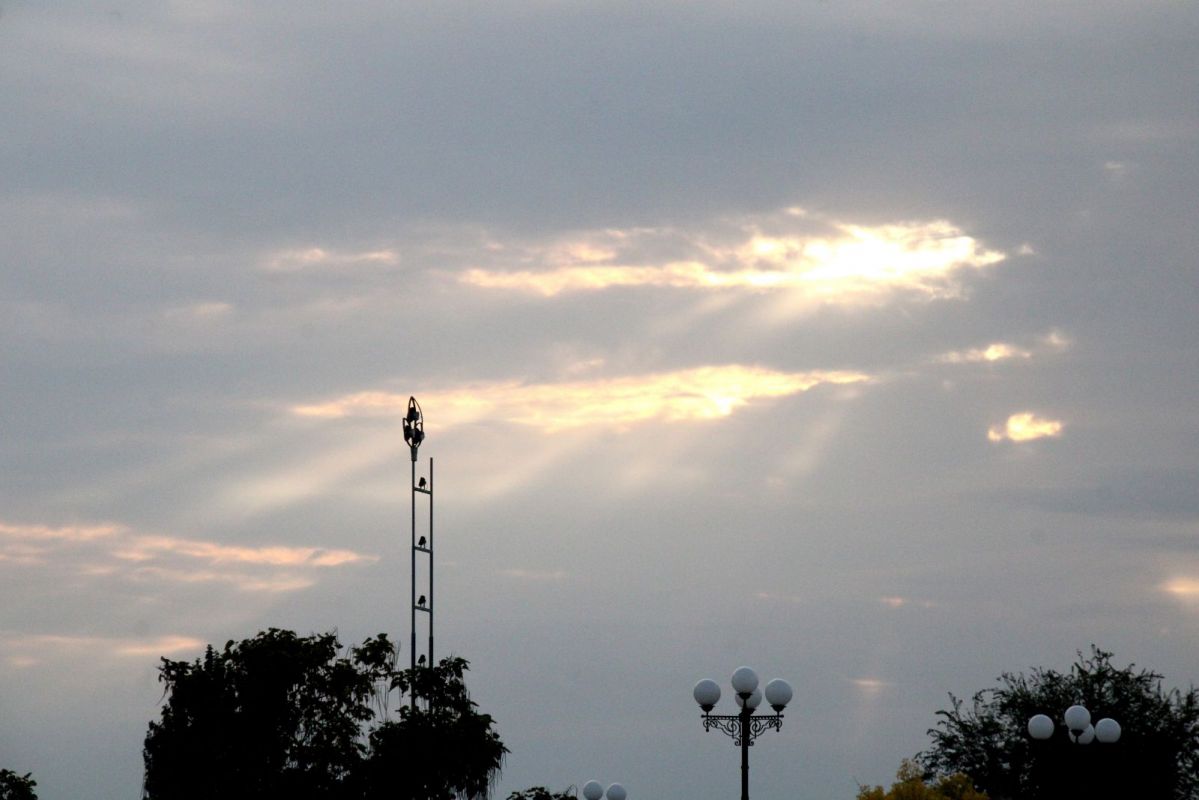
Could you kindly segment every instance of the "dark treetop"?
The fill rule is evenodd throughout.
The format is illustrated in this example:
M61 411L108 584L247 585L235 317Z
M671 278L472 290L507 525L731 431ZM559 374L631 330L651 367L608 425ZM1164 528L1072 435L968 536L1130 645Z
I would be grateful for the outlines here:
M952 708L938 712L941 721L929 732L933 742L920 758L929 776L962 772L994 800L1044 800L1072 795L1096 799L1199 800L1199 699L1194 688L1184 692L1162 688L1162 675L1130 665L1120 670L1111 664L1112 655L1093 646L1089 657L1079 653L1078 660L1067 673L1037 668L1026 674L1003 673L997 687L977 692L969 705L950 694ZM1122 726L1122 736L1116 744L1072 744L1060 723L1064 710L1077 702L1087 706L1093 718L1112 717ZM1027 731L1028 720L1037 713L1046 714L1058 723L1058 730L1049 741L1033 741Z
M489 715L478 713L462 680L468 665L464 659L448 658L433 667L395 670L396 650L383 633L344 653L334 633L301 637L290 631L272 629L240 642L228 641L220 652L209 646L203 658L191 662L162 660L159 679L166 685L160 721L150 723L144 746L146 800L194 800L223 797L306 800L364 800L386 797L393 800L460 800L484 796L498 775L506 751ZM393 693L403 702L398 714L388 711ZM414 692L421 700L414 706L410 701Z

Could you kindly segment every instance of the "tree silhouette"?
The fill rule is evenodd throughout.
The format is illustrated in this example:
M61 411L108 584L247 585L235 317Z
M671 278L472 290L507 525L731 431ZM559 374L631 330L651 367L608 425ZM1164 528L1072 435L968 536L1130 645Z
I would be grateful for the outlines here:
M367 798L392 800L463 800L486 797L493 786L508 751L495 729L490 715L478 713L476 704L470 699L463 678L469 663L462 658L446 658L433 667L402 670L392 677L392 687L404 695L417 697L419 702L401 707L398 719L385 721L370 733L370 754L366 767Z
M573 787L559 792L554 792L542 786L535 786L522 791L514 791L508 796L507 800L576 800L576 796Z
M38 800L34 788L37 782L31 778L31 774L20 775L8 769L0 769L0 800Z
M1068 673L1036 668L1028 675L1003 673L998 687L975 693L969 706L950 694L952 708L938 712L938 726L929 731L934 743L920 757L928 775L966 774L994 800L1046 800L1071 795L1103 799L1199 800L1199 695L1193 687L1185 693L1162 688L1162 675L1146 670L1137 671L1134 664L1120 670L1111 664L1112 654L1093 646L1089 657L1080 656ZM1048 742L1033 741L1027 731L1028 720L1039 712L1059 721L1065 709L1076 702L1085 705L1095 718L1112 717L1123 727L1118 743L1076 745L1060 729Z
M158 675L166 687L160 721L150 723L144 746L145 775L143 793L145 800L193 800L219 798L322 800L472 798L482 796L494 781L506 751L488 715L478 714L462 680L468 663L452 657L435 666L396 671L396 650L383 633L344 654L334 632L301 637L292 632L273 628L237 643L229 641L220 652L211 647L195 662L162 660ZM423 707L405 705L397 716L389 713L389 697L395 690L410 697L415 689ZM423 735L444 746L418 754L412 744Z

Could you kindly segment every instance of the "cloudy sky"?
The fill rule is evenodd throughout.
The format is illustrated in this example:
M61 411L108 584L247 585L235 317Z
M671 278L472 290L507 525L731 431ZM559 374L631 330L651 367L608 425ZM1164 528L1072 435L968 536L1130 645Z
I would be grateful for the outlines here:
M1093 641L1184 686L1199 680L1198 307L1199 20L1193 3L788 0L397 2L7 2L0 10L0 768L34 772L43 800L137 797L145 726L159 711L156 663L273 626L339 632L346 643L386 630L407 641L408 458L398 422L410 394L420 399L437 476L438 648L472 660L471 689L512 750L500 789L622 781L636 798L725 798L738 791L738 756L729 739L702 730L690 686L747 664L794 683L796 697L782 730L758 740L750 772L754 797L836 800L892 776L901 759L922 749L947 692L972 693L1006 670L1065 666Z

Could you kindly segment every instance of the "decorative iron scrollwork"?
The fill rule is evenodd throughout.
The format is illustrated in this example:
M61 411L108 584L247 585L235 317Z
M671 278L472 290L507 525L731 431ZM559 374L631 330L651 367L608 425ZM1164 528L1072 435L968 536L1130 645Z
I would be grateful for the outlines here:
M705 732L714 728L733 738L735 746L742 746L743 715L716 715L706 714L702 717ZM753 746L755 740L759 735L767 730L781 730L782 714L777 714L772 716L750 716L748 720L748 746Z

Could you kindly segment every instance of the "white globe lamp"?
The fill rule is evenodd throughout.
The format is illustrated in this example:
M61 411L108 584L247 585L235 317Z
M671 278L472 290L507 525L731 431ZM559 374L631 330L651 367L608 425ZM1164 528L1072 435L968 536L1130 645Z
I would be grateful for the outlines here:
M759 680L755 671L751 667L743 666L736 669L731 678L731 683L735 691L740 695L748 695L753 693L758 686Z
M1044 714L1038 714L1029 719L1028 726L1029 735L1034 739L1039 740L1047 740L1051 738L1054 732L1055 726L1051 718Z
M604 793L604 788L598 781L592 780L585 783L582 788L582 793L585 800L601 800Z
M1064 721L1067 728L1078 737L1090 725L1090 712L1082 705L1076 704L1069 707L1064 714Z
M793 695L792 688L787 681L780 679L774 679L767 683L765 689L765 699L771 706L776 713L781 713L786 706L791 700Z
M721 690L719 686L715 681L708 679L704 679L696 683L693 690L693 697L697 703L705 713L710 712L719 700L721 695Z
M1121 734L1121 728L1119 724L1116 720L1109 718L1102 718L1094 725L1095 736L1100 743L1109 744L1117 742Z
M743 698L739 693L736 697L736 702L739 707L747 707L752 711L756 709L761 703L763 699L763 693L762 689L758 688L752 692L748 698Z
M606 794L608 800L626 800L627 796L627 793L624 787L618 783L613 783L608 788Z

